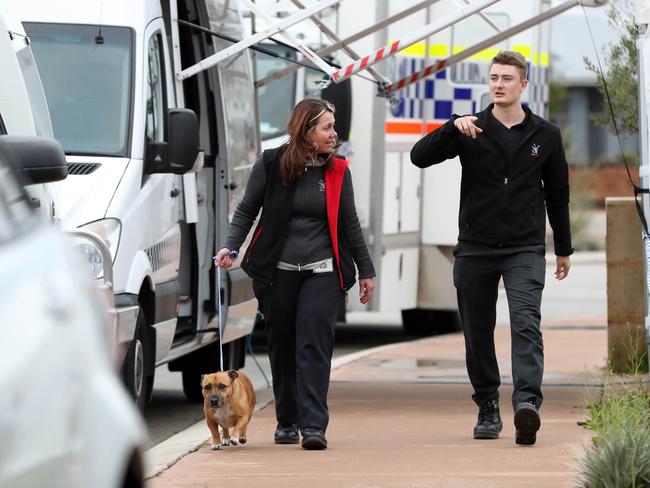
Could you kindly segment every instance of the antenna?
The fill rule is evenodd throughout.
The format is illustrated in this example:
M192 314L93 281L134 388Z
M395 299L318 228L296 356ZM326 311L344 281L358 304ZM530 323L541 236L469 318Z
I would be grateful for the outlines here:
M98 33L95 37L95 43L98 44L104 44L104 39L102 35L102 22L103 6L103 2L100 2L100 9L99 24L99 28Z

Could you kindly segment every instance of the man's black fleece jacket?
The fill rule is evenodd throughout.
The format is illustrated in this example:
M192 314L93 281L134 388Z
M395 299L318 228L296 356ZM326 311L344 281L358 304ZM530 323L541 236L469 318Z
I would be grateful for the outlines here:
M496 248L544 245L546 223L545 208L553 232L555 255L567 256L573 253L571 241L569 217L569 192L568 169L559 128L532 113L527 107L523 107L527 114L520 143L514 151L504 150L503 142L494 132L489 130L488 118L492 116L491 105L476 115L475 125L484 130L474 139L463 135L454 125L455 116L438 129L430 133L417 142L411 151L411 161L417 166L423 168L459 156L462 167L461 191L459 217L459 242L474 243ZM511 159L507 153L514 154Z

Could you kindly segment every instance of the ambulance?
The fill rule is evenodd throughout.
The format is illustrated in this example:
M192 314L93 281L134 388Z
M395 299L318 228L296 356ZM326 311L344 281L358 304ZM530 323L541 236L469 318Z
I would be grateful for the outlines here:
M456 243L461 169L458 160L446 162L424 171L411 165L409 153L415 142L444 123L454 114L472 114L489 105L488 76L490 61L500 50L515 50L525 56L529 66L529 84L521 100L542 117L548 116L550 24L546 20L580 4L593 8L605 2L572 0L553 6L550 0L476 0L461 2L449 0L345 1L320 13L318 18L291 28L292 35L309 44L315 53L338 63L340 69L321 77L352 82L350 107L341 106L343 115L351 114L350 140L340 149L350 160L357 208L378 275L375 298L364 308L350 299L347 312L366 310L401 319L406 332L416 334L440 333L459 329L455 289L452 282L453 250ZM256 81L259 86L266 86L270 103L276 104L274 115L283 112L271 86L294 86L286 79L294 77L296 100L306 96L321 96L313 82L314 77L300 76L295 67L285 64ZM299 3L307 6L313 3L294 0L256 2L273 17L282 18L292 13ZM324 24L336 35L335 39L316 24ZM282 99L290 103L286 89ZM308 60L297 54L297 60Z

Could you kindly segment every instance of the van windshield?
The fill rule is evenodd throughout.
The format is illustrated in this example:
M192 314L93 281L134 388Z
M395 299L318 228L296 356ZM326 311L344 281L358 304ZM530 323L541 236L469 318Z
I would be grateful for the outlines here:
M126 157L129 153L132 94L132 72L133 32L130 28L63 24L25 23L24 27L31 41L31 46L42 81L51 117L54 135L62 144L67 154L78 154Z

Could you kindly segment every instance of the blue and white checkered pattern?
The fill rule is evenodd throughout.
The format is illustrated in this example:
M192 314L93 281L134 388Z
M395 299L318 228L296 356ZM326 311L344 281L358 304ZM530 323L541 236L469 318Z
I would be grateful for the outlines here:
M449 82L447 70L443 70L431 77L410 85L396 93L401 101L391 109L393 118L418 119L425 118L429 120L435 119L443 121L449 119L453 113L462 114L475 113L477 108L472 96L472 88L456 88ZM402 57L398 59L392 80L400 79L425 68L425 59L419 58Z
M488 83L487 72L488 63L464 63L437 73L433 76L410 85L396 93L401 101L391 108L393 118L437 120L444 121L450 118L452 114L466 114L475 113L480 110L475 99L478 95L471 86L481 87L480 94ZM529 64L529 86L522 100L530 107L533 112L547 118L549 93L549 72L548 67ZM424 69L426 60L422 58L400 57L393 64L393 80L397 80ZM473 78L473 83L459 85L458 80L463 80ZM453 81L448 78L452 69L456 69Z

